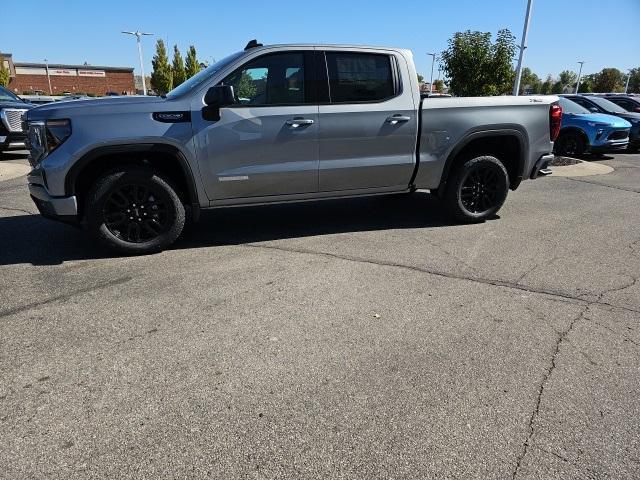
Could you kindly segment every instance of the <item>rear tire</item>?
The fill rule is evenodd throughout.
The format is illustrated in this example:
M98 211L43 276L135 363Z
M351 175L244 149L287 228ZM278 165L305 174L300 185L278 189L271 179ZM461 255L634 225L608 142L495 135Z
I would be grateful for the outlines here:
M571 157L584 155L586 149L586 145L582 136L575 132L569 132L565 133L561 133L554 143L554 152L558 155Z
M491 156L480 156L466 161L460 165L451 175L446 185L444 195L444 201L451 215L460 222L469 223L481 222L493 217L500 209L506 200L509 188L509 179L507 171L503 164L496 158Z
M166 180L151 169L142 167L133 167L108 173L96 182L87 196L85 212L85 224L89 232L106 246L121 253L142 255L162 251L177 240L185 226L185 208L172 185Z

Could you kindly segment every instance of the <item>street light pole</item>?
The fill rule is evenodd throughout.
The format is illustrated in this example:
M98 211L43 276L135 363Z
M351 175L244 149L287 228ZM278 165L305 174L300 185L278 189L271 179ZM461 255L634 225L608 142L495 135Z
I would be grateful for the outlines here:
M576 88L574 93L577 94L579 91L580 82L581 78L581 74L584 63L587 63L583 61L579 61L580 67L576 85Z
M430 77L430 93L433 93L433 79L434 69L435 59L437 55L437 53L426 53L430 56L432 56L431 79Z
M44 61L45 63L47 77L49 90L49 94L51 95L53 94L52 89L50 77L50 74L48 66L48 61L45 57Z
M625 94L629 93L628 92L629 85L631 77L632 74L631 73L632 71L630 70L628 74L625 89Z
M146 33L138 31L133 32L129 31L123 31L121 33L135 36L137 40L137 45L139 57L141 75L142 81L143 91L143 95L147 95L143 59L142 53L141 36L150 36L154 34L150 33Z
M516 71L516 77L514 85L513 94L514 96L518 96L519 94L522 72L523 63L525 51L527 47L527 41L530 22L531 13L533 4L533 0L528 0L528 2L525 20L522 38L518 63Z

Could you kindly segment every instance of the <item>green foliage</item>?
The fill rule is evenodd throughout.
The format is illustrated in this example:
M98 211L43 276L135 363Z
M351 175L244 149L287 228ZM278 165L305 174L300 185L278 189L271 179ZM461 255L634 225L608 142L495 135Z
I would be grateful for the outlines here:
M631 78L629 82L628 93L640 93L640 68L635 68L630 71Z
M527 67L524 67L522 71L521 81L519 94L524 94L526 91L533 94L540 94L541 90L542 82L540 78Z
M257 92L257 88L253 81L252 77L245 71L243 71L238 80L234 85L234 93L236 98L247 99L252 99L256 96Z
M553 86L554 85L553 78L549 75L546 80L542 83L540 93L544 95L548 95L552 94Z
M560 94L564 92L564 85L562 81L560 80L559 80L553 84L552 90L552 94Z
M444 90L444 81L440 79L438 79L433 82L433 88L434 92L437 92L442 93Z
M559 81L565 86L569 86L574 87L577 80L577 75L576 73L571 71L566 70L562 72L561 72L559 77Z
M586 75L580 79L579 93L590 93L594 92L595 74L589 74L591 75Z
M160 95L164 95L172 89L173 83L173 79L172 68L171 68L164 43L162 39L157 39L156 52L152 60L152 64L153 70L151 76L151 82L156 92Z
M594 92L602 93L619 92L623 92L626 78L621 71L615 68L604 68L601 72L595 74L594 85Z
M474 31L457 32L448 42L448 49L441 53L443 69L449 79L448 83L452 93L458 96L480 96L497 95L509 93L512 87L515 73L512 64L516 50L515 38L508 29L498 31L496 42L492 42L491 33Z
M173 82L173 87L175 88L186 80L186 75L185 66L184 62L177 45L174 45L174 54L172 66Z
M418 84L424 83L424 78L421 74L417 74L418 83L420 83Z
M186 62L186 78L190 78L196 74L200 71L200 65L197 59L196 50L194 46L191 44L187 53Z
M9 83L10 77L10 71L2 64L0 64L0 86L7 87Z

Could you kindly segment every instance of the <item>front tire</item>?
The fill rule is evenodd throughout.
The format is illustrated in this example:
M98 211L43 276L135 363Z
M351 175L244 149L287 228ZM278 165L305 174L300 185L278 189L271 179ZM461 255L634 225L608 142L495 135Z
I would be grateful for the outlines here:
M107 247L125 254L147 254L161 251L175 242L180 235L185 225L185 208L171 183L149 168L134 167L111 172L99 179L88 194L85 210L85 224L89 232Z
M554 150L557 155L571 157L580 156L584 154L586 150L586 145L584 139L578 134L574 132L569 132L565 133L561 133L557 139L554 146Z
M444 200L450 213L456 220L466 223L481 222L493 217L500 209L506 200L509 188L509 176L504 166L497 158L490 156L481 156L465 161L455 170L448 181L445 189Z

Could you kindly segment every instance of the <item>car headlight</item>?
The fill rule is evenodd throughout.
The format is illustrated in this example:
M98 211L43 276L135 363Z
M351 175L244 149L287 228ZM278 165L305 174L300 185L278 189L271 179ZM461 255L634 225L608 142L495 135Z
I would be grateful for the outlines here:
M45 128L47 143L47 153L51 152L61 145L71 134L71 123L69 119L57 119L55 120L47 120L45 123Z
M67 119L55 119L44 121L32 121L28 122L27 139L27 144L30 151L29 160L34 167L41 162L46 156L60 146L71 134L71 122Z

